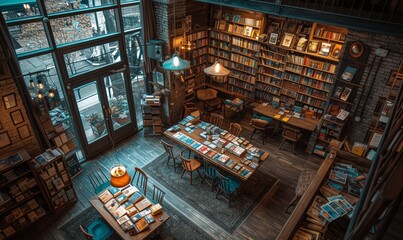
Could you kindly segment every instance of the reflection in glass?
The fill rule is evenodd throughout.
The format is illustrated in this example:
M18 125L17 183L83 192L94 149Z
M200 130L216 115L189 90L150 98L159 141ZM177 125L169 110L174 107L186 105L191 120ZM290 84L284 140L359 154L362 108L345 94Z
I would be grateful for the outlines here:
M51 19L50 22L52 27L52 31L56 42L56 44L60 44L74 42L80 40L103 35L110 33L113 33L117 31L114 13L111 9L107 11L103 11L77 15L61 18Z
M87 94L87 97L79 99L76 99L77 103L78 110L81 117L81 121L83 129L85 133L86 139L89 144L104 136L108 134L106 126L105 118L101 103L99 98L100 98L96 81L93 81L87 84L77 87L73 89L75 96L90 89L95 91L91 94Z
M47 40L42 22L35 22L9 27L10 34L14 41L12 41L14 49L16 50L16 53L23 53L49 47L48 41Z
M0 9L2 13L5 20L16 19L40 15L39 8L38 10L37 2L35 0L31 1L0 1Z
M94 46L73 52L64 54L64 58L69 76L76 75L82 73L91 71L105 66L113 63L121 61L119 51L119 46L117 41Z
M141 23L140 6L138 5L131 5L133 6L123 7L122 8L122 15L124 27L125 32L126 31L141 27Z
M44 0L46 9L48 13L52 13L68 11L85 8L97 6L103 6L108 5L115 2L114 0L101 0L103 1L97 0L76 1L68 0Z
M104 82L106 89L108 101L109 108L114 130L116 130L122 126L127 124L131 121L129 109L126 92L124 77L123 73L115 73L115 74L108 76L104 78Z

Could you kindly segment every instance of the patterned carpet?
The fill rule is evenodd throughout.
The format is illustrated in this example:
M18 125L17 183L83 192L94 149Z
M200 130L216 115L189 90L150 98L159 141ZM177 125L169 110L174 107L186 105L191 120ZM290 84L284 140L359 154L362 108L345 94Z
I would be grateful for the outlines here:
M189 180L189 176L186 174L181 178L182 169L178 169L175 173L172 166L167 167L166 163L167 155L164 154L144 167L143 170L150 176L157 180L161 184L187 203L210 219L229 233L233 234L236 230L254 210L266 193L272 190L278 179L274 177L258 171L253 175L254 181L248 181L244 183L241 189L241 195L240 199L234 201L231 208L228 207L228 202L220 197L216 199L216 192L211 192L209 185L205 183L201 184L201 179L196 172L193 175L193 184L191 187ZM203 176L203 171L201 168L200 172Z

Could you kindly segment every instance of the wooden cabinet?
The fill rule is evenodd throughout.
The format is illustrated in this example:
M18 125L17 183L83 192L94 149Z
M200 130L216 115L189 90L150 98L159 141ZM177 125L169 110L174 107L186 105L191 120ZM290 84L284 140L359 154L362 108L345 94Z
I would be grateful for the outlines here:
M57 156L53 155L52 151L47 150L49 151L35 157L32 161L32 167L43 190L47 201L51 211L54 212L58 211L69 205L71 203L77 201L76 195L73 186L71 179L68 173L68 169L65 161L62 155Z
M143 120L144 136L147 136L162 135L163 131L163 126L161 116L161 104L160 97L158 96L150 96L146 95L144 99L142 99L142 108Z
M0 160L0 239L8 238L12 238L21 232L47 214L48 212L45 199L35 174L33 172L30 167L30 162L31 158L25 150L20 150L20 151L10 156Z

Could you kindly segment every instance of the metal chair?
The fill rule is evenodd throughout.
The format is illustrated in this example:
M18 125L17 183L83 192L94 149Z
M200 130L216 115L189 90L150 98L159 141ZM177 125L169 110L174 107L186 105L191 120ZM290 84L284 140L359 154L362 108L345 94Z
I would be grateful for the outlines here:
M171 158L173 162L174 171L176 171L176 166L177 164L175 160L180 156L178 155L175 156L173 152L173 147L172 145L168 143L163 140L160 140L161 144L163 145L166 152L168 156L167 162L167 166L169 165Z
M158 203L162 205L165 194L166 193L161 190L161 189L154 185L152 200L153 200L154 204Z
M214 113L211 113L210 116L210 123L219 127L220 128L221 128L223 123L224 117L222 115Z
M104 240L109 239L113 234L114 236L114 231L104 220L100 218L97 218L86 227L81 224L79 225L81 230L85 237L89 240Z
M206 181L211 187L211 191L213 191L215 186L217 182L217 172L214 166L206 161L205 159L204 161L204 173L203 178L201 182L201 185L206 179Z
M202 166L201 165L196 159L192 158L193 159L188 159L183 156L184 151L183 150L180 154L181 160L182 160L182 164L184 169L181 175L181 179L186 171L187 172L190 174L190 183L192 186L192 174L194 171L198 171L197 172L201 178L203 178L202 177L198 169Z
M108 187L110 186L110 181L108 177L106 175L101 169L102 168L97 168L89 173L88 176L89 179L91 184L94 189L95 193L98 194Z
M135 167L135 171L133 177L131 181L132 186L134 181L135 185L143 190L144 195L146 195L146 191L147 187L148 177L143 171L143 170L137 167Z
M280 151L286 141L292 143L293 147L293 154L295 154L295 147L296 143L300 140L303 135L304 134L300 133L299 129L295 129L288 126L284 126L283 135L283 140L279 147Z
M219 195L223 196L224 199L228 201L228 206L231 207L231 202L234 198L239 197L239 193L240 183L237 179L231 177L227 177L223 175L218 171L217 170L218 184L218 190L216 196L217 199Z
M242 128L240 124L236 123L230 123L229 133L230 133L238 137L239 137L242 131Z

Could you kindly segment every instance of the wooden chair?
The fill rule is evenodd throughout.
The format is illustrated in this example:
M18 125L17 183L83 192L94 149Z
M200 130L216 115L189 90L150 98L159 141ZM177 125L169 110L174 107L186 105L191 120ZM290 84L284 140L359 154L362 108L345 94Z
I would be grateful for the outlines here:
M221 128L224 120L224 117L222 115L214 113L211 113L210 118L210 123L215 125Z
M180 156L178 155L175 156L173 152L173 147L172 145L168 143L163 140L160 140L161 144L163 145L166 152L168 156L167 162L167 166L169 165L171 158L173 162L174 171L176 171L176 166L177 164L175 160Z
M211 187L211 191L213 191L215 186L217 182L217 172L214 166L205 160L204 161L204 173L203 178L201 182L202 184L206 179L206 181Z
M223 175L218 171L217 170L218 186L218 190L216 196L217 199L219 195L223 196L224 199L228 201L228 206L231 207L231 202L234 198L239 197L239 192L240 184L238 180L234 178L230 177L227 177Z
M181 175L181 179L186 171L190 173L190 183L192 186L192 174L194 171L198 171L197 172L201 178L203 178L202 177L198 169L202 166L201 165L196 159L192 158L193 159L188 159L183 156L184 151L183 150L180 154L181 160L182 160L182 164L184 169Z
M102 168L97 168L89 173L88 176L89 179L91 184L94 189L95 193L98 194L108 187L110 186L110 181L108 177L106 175L101 169Z
M299 129L292 128L288 126L283 126L284 129L282 134L283 138L283 140L279 147L280 151L286 141L291 142L293 146L293 154L295 154L295 146L296 144L304 134L300 133Z
M162 205L165 194L166 193L161 190L161 189L154 185L152 200L153 200L154 204L158 203Z
M132 186L134 181L136 186L143 190L144 195L146 195L146 191L147 187L148 177L144 172L143 170L137 167L135 167L135 171L133 177L131 181Z
M81 230L85 237L89 240L104 240L108 239L114 234L114 230L102 219L101 218L97 218L86 227L81 224L79 225Z
M305 192L313 179L316 173L314 170L303 170L300 174L297 185L295 190L295 194L294 198L290 201L289 205L286 210L287 214L289 209L289 208L295 204Z
M238 137L239 137L242 131L242 128L240 124L236 123L230 123L229 133L230 133Z
M251 141L253 136L257 131L261 131L262 133L262 142L263 146L265 144L264 142L266 135L266 133L268 129L270 123L267 121L260 119L256 118L252 118L250 124L250 126L254 128L254 129L250 137L250 139Z

